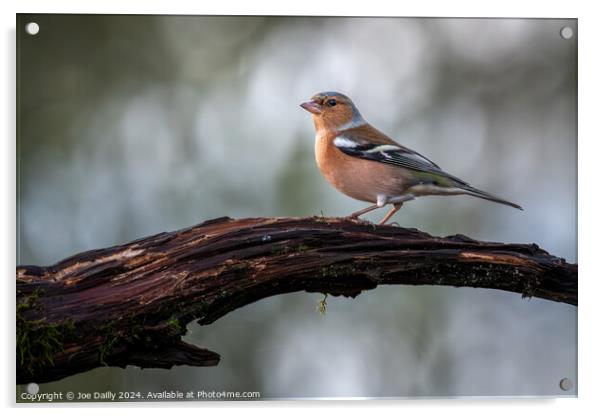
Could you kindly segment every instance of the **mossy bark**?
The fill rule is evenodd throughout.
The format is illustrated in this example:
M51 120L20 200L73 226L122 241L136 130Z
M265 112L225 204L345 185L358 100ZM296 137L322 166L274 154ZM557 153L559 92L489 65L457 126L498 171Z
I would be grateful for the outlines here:
M210 366L219 363L219 354L180 341L187 324L195 319L203 326L242 306L273 295L298 291L318 292L352 297L382 284L463 286L496 289L577 305L577 267L549 254L533 244L506 244L476 241L461 235L439 238L416 230L343 219L315 218L253 218L236 220L221 218L175 232L163 233L118 246L81 253L48 267L17 266L17 383L48 382L105 365L169 368L175 365Z

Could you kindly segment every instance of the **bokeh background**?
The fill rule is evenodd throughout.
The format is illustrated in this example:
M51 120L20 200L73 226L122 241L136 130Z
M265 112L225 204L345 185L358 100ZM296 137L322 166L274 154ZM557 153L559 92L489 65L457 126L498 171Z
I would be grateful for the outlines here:
M524 212L468 197L430 197L407 203L395 219L402 226L416 227L439 236L462 233L477 239L535 243L571 262L577 262L576 20L149 16L19 15L18 26L18 264L50 264L76 252L123 243L150 234L185 227L215 217L345 215L365 205L336 192L321 178L313 159L314 131L310 116L298 104L323 89L344 92L356 102L366 119L405 145L426 155L447 170L481 188L522 204ZM315 311L320 294L297 293L266 299L238 310L203 328L191 322L186 339L222 354L221 364L213 368L178 367L171 370L101 368L40 387L44 391L127 391L196 390L259 391L263 398L302 397L353 397L576 395L576 307L497 291L464 288L392 286L366 292L353 300L329 297L325 317ZM30 20L40 24L40 32L33 37L22 30ZM559 388L559 380L569 377L575 386L566 393ZM559 33L564 25L573 28L574 38L564 40ZM382 211L367 217L378 221Z

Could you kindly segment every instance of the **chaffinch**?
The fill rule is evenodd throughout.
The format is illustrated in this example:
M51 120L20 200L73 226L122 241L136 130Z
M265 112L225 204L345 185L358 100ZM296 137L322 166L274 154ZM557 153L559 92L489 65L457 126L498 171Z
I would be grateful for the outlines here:
M510 206L522 210L520 206L470 186L467 182L445 172L435 163L418 153L399 144L366 122L352 101L345 95L335 92L322 92L313 96L310 101L302 103L301 107L311 113L316 130L315 153L317 164L322 174L330 184L343 193L358 200L374 204L351 215L352 219L390 203L393 207L378 224L385 224L401 207L403 203L421 196L432 195L469 195Z

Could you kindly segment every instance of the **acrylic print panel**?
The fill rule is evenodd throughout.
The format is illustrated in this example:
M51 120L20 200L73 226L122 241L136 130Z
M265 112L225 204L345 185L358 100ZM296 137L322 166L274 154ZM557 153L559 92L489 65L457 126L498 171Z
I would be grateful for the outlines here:
M569 19L476 19L64 15L18 15L18 265L17 279L17 401L211 400L220 399L449 397L466 396L577 396L576 215L576 103L577 21ZM440 186L464 186L436 173L430 162L374 138L341 95L313 96L323 91L345 93L369 123L395 141L420 153L454 176L522 206L524 211L471 196L425 196L406 202L388 225L376 226L390 206L369 212L358 221L340 219L371 204L350 197L328 184L316 165L314 117L338 143L322 144L339 156L325 160L334 175L346 168L334 159L353 160L347 193L373 192L384 178ZM410 227L438 237L461 234L480 241L534 244L568 263L550 260L544 268L524 266L544 254L529 246L496 246L484 250L463 237L445 241L446 252L433 243L422 246L423 259L412 264L406 255L417 246L381 243L407 234ZM223 249L240 235L262 230L234 220L278 217L297 219L240 241L233 252ZM322 295L327 281L355 288L356 298ZM183 229L224 216L233 218L117 248L138 239ZM296 267L285 276L273 262L263 271L255 265L273 259ZM188 344L208 349L191 351L174 344L181 335ZM370 289L378 276L387 276L392 284ZM298 105L308 101L322 113L313 115ZM353 251L357 240L372 248L360 255ZM214 273L214 281L202 280L201 266ZM356 130L340 135L344 123L355 123ZM198 249L180 257L173 250ZM241 229L226 233L227 224ZM198 295L211 286L211 295Z

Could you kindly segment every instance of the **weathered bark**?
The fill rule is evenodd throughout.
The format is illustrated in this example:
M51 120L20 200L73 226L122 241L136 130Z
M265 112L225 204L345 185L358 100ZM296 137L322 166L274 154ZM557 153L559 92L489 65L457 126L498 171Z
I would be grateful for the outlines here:
M221 218L179 231L159 234L119 246L81 253L48 267L18 266L17 274L17 383L52 381L104 365L170 368L174 365L208 366L217 364L220 358L217 353L181 342L187 324L195 318L203 326L242 306L273 295L298 291L318 292L355 297L362 291L384 284L463 286L496 289L577 305L577 266L550 255L533 244L506 244L476 241L461 235L440 238L415 230L342 219L314 218L253 218L236 220Z

